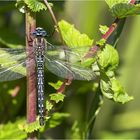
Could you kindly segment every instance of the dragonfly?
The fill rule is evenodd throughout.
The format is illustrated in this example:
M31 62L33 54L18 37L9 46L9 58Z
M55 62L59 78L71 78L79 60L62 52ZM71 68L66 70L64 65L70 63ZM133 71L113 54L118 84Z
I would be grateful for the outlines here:
M29 49L21 48L16 49L6 48L0 48L0 82L9 81L19 79L25 76L27 76L27 66L32 65L33 65L33 61L35 62L35 66L37 74L37 83L36 81L37 89L38 110L40 126L43 126L45 122L44 115L45 110L44 103L44 72L45 68L49 70L52 73L62 78L67 79L85 80L90 81L88 80L93 80L97 77L96 76L95 72L90 68L81 66L80 64L81 58L80 54L65 46L55 46L49 43L45 38L47 33L46 32L43 28L39 27L37 27L33 33L32 51L27 50ZM78 51L80 52L80 48Z

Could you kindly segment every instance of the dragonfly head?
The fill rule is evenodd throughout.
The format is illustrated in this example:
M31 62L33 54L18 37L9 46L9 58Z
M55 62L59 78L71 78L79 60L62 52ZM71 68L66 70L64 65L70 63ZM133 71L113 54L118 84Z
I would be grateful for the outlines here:
M32 34L34 37L45 37L47 33L46 32L43 28L39 27L38 26Z

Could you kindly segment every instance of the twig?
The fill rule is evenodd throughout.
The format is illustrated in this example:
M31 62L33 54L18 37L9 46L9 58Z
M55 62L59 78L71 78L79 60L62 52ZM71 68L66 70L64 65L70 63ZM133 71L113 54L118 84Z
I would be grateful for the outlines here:
M62 34L57 21L53 11L52 10L52 9L47 0L44 0L44 2L46 5L49 11L49 13L50 13L54 23L59 32L60 36L60 37L62 44L64 44L64 40L63 39Z
M120 20L117 18L115 20L109 28L107 32L102 36L102 40L103 39L107 40L117 27Z
M102 36L103 37L101 38L106 40L110 37L117 27L120 20L121 19L116 18L109 28L107 32ZM84 56L85 59L89 58L95 55L96 55L97 51L101 48L101 46L96 44L95 46L91 47L87 54Z

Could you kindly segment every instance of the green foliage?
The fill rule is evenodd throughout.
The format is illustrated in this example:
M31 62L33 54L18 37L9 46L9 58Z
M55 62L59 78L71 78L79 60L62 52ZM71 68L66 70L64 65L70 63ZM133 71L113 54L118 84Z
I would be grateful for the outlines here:
M45 122L46 124L44 128L42 128L42 125L41 127L37 118L37 121L36 121L32 123L28 124L24 122L22 122L19 126L18 124L18 128L21 129L19 130L27 133L29 133L43 129L46 129L53 128L61 124L64 119L70 116L69 113L61 113L55 112L57 113L54 113L48 117L45 118Z
M84 59L81 63L82 66L86 67L90 67L96 60L96 58L92 57L93 58Z
M91 46L93 44L93 40L92 40L85 34L81 34L78 30L74 28L74 25L72 25L67 22L63 20L62 20L58 23L60 28L60 29L64 40L67 45L72 48L77 47L82 47Z
M17 2L15 6L18 8L21 13L26 13L27 11L26 5L31 11L36 12L40 12L42 10L47 10L47 7L44 5L45 4L38 0L17 0ZM50 6L53 6L52 3L49 3Z
M50 120L49 118L46 124L46 128L53 128L61 124L64 119L70 116L70 114L68 113L61 113L55 112L57 113L53 113L51 117L50 116Z
M93 64L92 69L92 70L96 71L95 68L98 71L100 71L100 77L101 79L100 84L101 90L106 97L110 99L112 99L116 102L119 102L124 103L129 101L133 99L132 97L129 97L122 86L115 77L114 72L116 69L119 63L119 57L118 53L111 45L107 44L106 43L104 50L99 53L98 54L98 58L99 58L97 63L95 63L96 59L90 58L84 61L84 63L80 63L85 66L89 66ZM59 22L60 30L61 28L63 39L64 37L65 42L71 46L76 46L78 43L78 46L81 42L77 39L75 40L80 34L73 26L64 21L60 21L62 22ZM107 33L105 32L109 29L105 26L100 26L100 29L102 33ZM104 46L106 40L102 39L98 42L97 43ZM74 37L73 41L70 40L71 37L72 39L72 32ZM72 41L72 45L71 43Z
M25 3L28 7L29 8L34 12L38 12L42 10L46 10L47 8L43 3L38 0L24 0Z
M54 105L50 102L47 100L46 103L46 108L48 111L52 110L52 109Z
M105 34L108 30L109 28L105 25L99 25L99 29L102 34Z
M114 96L113 97L114 101L123 103L123 104L131 100L133 100L133 97L132 96L128 96L128 95L125 91L125 90L117 79L113 78L111 79L112 89L114 93Z
M100 46L100 47L104 45L106 41L105 39L101 39L95 43Z
M20 119L19 121L19 119L15 122L9 122L6 124L1 124L0 127L0 139L10 139L8 138L13 139L25 139L27 135L27 134L19 129L19 124L22 123L24 122L22 121L26 121L24 119Z
M24 1L22 0L17 0L16 4L14 5L17 7L21 13L25 13L26 11L26 5Z
M123 104L133 99L133 98L132 96L128 96L128 95L118 80L113 77L114 78L107 77L105 80L105 78L100 81L100 84L101 90L104 96L115 101L116 102L122 103Z
M25 123L23 123L19 125L19 129L23 131L24 132L29 133L39 130L40 127L41 129L40 123L39 125L39 121L35 121L35 122L29 124Z
M58 90L60 86L61 86L63 82L62 81L58 81L55 83L49 82L48 84L52 86L54 89Z
M111 70L115 70L118 65L119 61L119 57L118 53L111 45L107 44L106 45L102 52L98 55L99 59L98 61L99 63L106 71Z
M140 13L140 4L136 5L126 4L118 4L114 6L111 10L111 11L113 15L114 16L120 18L122 18L135 15L139 15Z
M107 44L103 50L98 56L99 56L99 61L98 59L99 66L101 70L101 79L100 84L101 90L104 96L105 96L110 99L112 99L116 102L125 103L133 99L133 97L129 97L127 93L126 93L124 89L118 80L117 81L114 74L114 70L117 68L119 61L119 57L117 52L112 46Z
M109 7L111 8L115 5L119 3L129 3L130 0L105 0Z
M50 100L55 101L57 103L64 100L65 95L61 93L55 93L48 95L50 96Z
M106 0L106 1L110 8L110 10L113 16L120 18L128 17L129 16L136 15L140 14L140 4L134 5L133 5L129 3L128 4L128 0L121 0L115 1L117 0L113 1L115 0Z

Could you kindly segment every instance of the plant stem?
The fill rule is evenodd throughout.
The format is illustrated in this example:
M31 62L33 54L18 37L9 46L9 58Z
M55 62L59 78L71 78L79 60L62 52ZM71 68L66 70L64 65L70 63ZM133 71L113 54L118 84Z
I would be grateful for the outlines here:
M33 38L31 36L31 32L33 32L35 30L36 26L35 13L33 13L29 11L26 14L26 48L29 52L30 57L28 57L28 61L29 63L27 63L27 123L30 123L36 121L36 75L35 64L35 60L33 59L34 55L32 52L33 48L32 44L33 40ZM28 134L28 139L37 139L37 135L36 132L33 132ZM30 61L31 62L33 63L31 65Z
M90 106L88 119L86 125L86 132L85 137L86 139L90 139L91 137L93 127L96 117L98 114L100 110L103 103L103 96L101 92L100 88L99 86L93 98L92 102Z
M117 28L120 21L124 19L122 19L116 18L109 28L107 32L103 35L101 39L103 39L107 40L112 34L116 29ZM101 46L96 44L95 46L91 47L89 51L84 57L86 59L91 57L95 55L96 55L97 51L100 50ZM136 0L131 0L130 3L133 4L134 4Z
M55 25L58 31L59 31L60 37L62 44L64 44L64 41L62 36L61 31L60 29L57 21L53 11L47 0L44 0L44 2L46 5L50 14Z
M102 40L103 39L107 40L117 27L118 24L120 20L117 18L115 20L109 28L107 32L102 36Z
M136 0L131 0L130 3L131 4L135 4Z

